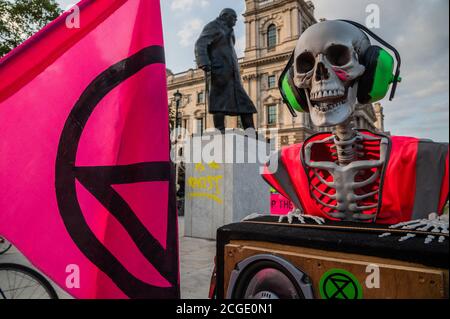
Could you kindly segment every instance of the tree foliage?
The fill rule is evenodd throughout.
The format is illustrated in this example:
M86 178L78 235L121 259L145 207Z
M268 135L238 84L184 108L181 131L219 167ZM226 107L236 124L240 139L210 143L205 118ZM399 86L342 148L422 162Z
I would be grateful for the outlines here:
M51 21L58 17L62 12L55 0L0 0L0 57L4 55L27 39L42 28Z

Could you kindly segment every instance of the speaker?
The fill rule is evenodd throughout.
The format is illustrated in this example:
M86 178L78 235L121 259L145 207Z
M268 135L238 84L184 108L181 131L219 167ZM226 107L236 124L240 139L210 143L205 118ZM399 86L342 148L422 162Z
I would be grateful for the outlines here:
M240 261L231 273L227 290L227 299L313 299L313 290L309 278L300 270L286 260L275 255L265 254L257 254Z
M398 242L403 235L402 231L384 239L378 236L388 231L386 227L378 225L328 222L324 225L278 223L275 217L266 216L240 223L224 226L218 230L217 239L216 282L216 295L218 299L443 299L449 296L448 256L449 252L448 237L444 243L425 244L426 233L418 233L416 238L408 241Z

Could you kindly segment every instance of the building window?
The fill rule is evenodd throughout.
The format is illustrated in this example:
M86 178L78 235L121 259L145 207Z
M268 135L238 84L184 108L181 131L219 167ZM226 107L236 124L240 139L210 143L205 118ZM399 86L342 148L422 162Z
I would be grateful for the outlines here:
M277 148L277 141L276 137L270 138L272 137L267 137L266 140L266 142L269 146L271 151L275 151Z
M276 76L274 75L272 75L268 77L268 88L271 89L276 87Z
M240 116L238 116L237 119L237 128L243 129L243 127L242 120Z
M275 47L277 44L277 29L275 25L273 24L271 24L268 28L267 38L268 48L270 49L275 48Z
M267 124L270 125L275 125L276 123L277 118L277 114L276 105L269 105L267 108L267 113L268 115L267 120Z
M196 119L196 133L199 134L203 133L203 118L200 118Z
M205 101L205 97L204 92L199 92L197 95L197 103L199 104L203 104Z

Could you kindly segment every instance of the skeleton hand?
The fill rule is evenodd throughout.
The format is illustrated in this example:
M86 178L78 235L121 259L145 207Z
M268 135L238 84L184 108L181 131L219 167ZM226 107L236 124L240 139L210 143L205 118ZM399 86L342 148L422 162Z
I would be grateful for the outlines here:
M390 226L391 229L398 229L409 230L424 231L434 233L437 235L429 235L425 240L425 244L429 244L434 241L438 237L439 243L445 242L446 238L444 234L449 235L449 215L444 215L439 217L436 213L430 214L428 219L423 219L400 223L396 225ZM401 238L399 241L402 242L410 239L416 237L416 234L411 233ZM381 234L380 238L390 236L392 233L386 233L382 235Z
M294 209L293 211L289 212L289 214L285 216L280 216L279 221L279 223L282 223L286 218L289 223L291 225L296 217L300 222L302 224L306 224L306 219L311 219L316 223L320 225L325 223L325 220L322 218L314 216L306 215L299 209Z
M245 222L246 221L255 219L260 217L267 216L267 215L260 214L256 213L252 213L254 214L251 214L245 217L241 220L241 222Z

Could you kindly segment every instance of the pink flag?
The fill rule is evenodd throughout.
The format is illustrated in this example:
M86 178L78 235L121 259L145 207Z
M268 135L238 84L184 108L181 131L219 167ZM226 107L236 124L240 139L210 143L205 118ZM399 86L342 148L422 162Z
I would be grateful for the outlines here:
M81 298L179 298L179 286L177 221L172 168L169 155L169 133L165 65L159 0L86 0L79 3L81 28L70 29L66 25L67 12L0 61L0 233L15 245L33 264L74 297ZM74 276L79 274L79 286Z

